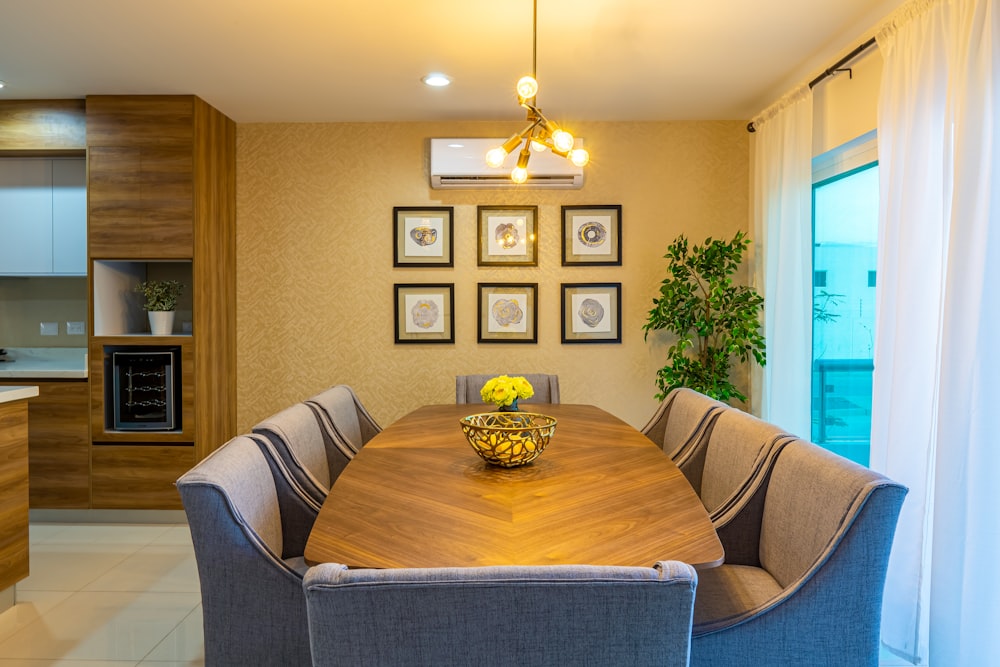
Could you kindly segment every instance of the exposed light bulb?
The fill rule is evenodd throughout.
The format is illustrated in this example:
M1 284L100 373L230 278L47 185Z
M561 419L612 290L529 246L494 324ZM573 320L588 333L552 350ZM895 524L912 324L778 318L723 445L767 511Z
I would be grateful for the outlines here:
M571 161L575 166L582 167L589 163L589 153L585 149L580 148L571 150L569 156Z
M497 168L501 167L508 153L501 147L496 147L491 149L486 153L485 160L487 165L492 168Z
M552 141L555 149L563 153L566 153L573 149L575 141L573 136L570 133L560 129L552 133Z
M532 150L536 152L543 152L548 148L545 144L540 141L536 140L532 140L530 144Z
M533 98L537 95L538 89L538 84L535 78L531 76L524 76L516 83L516 90L520 99L525 100Z
M528 175L527 168L518 166L513 169L511 173L511 178L513 182L519 184L523 184L527 179Z

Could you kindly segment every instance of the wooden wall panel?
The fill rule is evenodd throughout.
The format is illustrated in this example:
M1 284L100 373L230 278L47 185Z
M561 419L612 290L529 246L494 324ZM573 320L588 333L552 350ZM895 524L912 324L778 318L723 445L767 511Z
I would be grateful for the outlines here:
M0 404L0 591L8 588L29 575L28 540L28 407L25 400Z
M39 396L28 401L29 427L29 498L31 508L85 509L90 505L90 440L89 417L89 386L87 380L26 380L0 382L0 385L33 385L39 387Z
M194 281L198 291L194 315L196 326L196 410L201 417L196 437L198 459L202 458L236 434L236 358L235 354L236 298L234 277L236 272L235 165L235 122L199 99L195 107L196 120L195 165L195 228Z
M92 507L100 509L183 509L179 495L173 482L195 464L194 446L149 445L95 445L92 450Z
M0 100L0 151L18 153L32 154L37 152L68 151L78 154L86 148L86 113L84 100Z
M86 100L86 138L88 146L145 146L149 147L190 146L193 140L193 112L195 97L191 95L167 95L117 96L88 96Z

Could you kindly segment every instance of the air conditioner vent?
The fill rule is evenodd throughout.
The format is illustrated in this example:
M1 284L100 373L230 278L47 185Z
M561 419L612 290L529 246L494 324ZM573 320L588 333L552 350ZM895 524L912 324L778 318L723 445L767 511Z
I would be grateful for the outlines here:
M432 189L487 189L510 188L561 189L580 189L583 185L583 168L573 165L569 160L546 151L532 154L528 167L529 179L523 184L515 184L510 178L510 172L516 164L517 150L508 156L503 166L496 168L487 167L484 156L488 150L503 143L505 138L432 138L430 146L430 172ZM577 138L577 147L582 146L582 140Z

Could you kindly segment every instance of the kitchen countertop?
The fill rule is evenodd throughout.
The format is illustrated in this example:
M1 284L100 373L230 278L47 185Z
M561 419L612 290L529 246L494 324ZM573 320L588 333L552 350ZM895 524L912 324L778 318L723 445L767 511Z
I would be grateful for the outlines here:
M40 394L37 386L11 386L9 387L0 387L0 404L18 400L36 397Z
M0 380L22 378L84 379L88 377L87 348L6 348L6 362L0 362Z

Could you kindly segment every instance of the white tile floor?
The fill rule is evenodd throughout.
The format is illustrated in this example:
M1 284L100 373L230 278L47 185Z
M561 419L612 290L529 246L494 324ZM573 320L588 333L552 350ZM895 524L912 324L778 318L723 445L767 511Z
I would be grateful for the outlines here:
M98 667L153 666L168 667L204 665L199 582L188 526L173 524L94 524L32 523L30 530L30 576L17 585L17 605L0 615L0 667Z
M17 605L0 615L0 667L175 667L204 665L202 621L198 575L189 530L184 524L124 524L32 523L30 530L30 576L17 586ZM883 651L880 667L905 667L911 664Z

